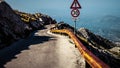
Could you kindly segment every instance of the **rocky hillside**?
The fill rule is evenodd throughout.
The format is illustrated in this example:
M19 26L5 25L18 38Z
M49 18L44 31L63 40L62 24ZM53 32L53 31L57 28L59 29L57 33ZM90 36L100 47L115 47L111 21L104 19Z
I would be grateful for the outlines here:
M118 46L114 43L98 35L96 35L87 29L83 28L78 29L80 30L76 30L76 35L86 47L88 50L89 50L102 60L106 63L112 68L119 68L120 66L120 47ZM60 29L66 29L66 28L72 31L73 31L74 28L69 25L64 23L65 22L61 22L57 24L55 28Z
M19 39L27 37L32 31L39 29L44 28L44 25L53 24L51 23L56 23L56 21L51 18L51 17L40 13L32 14L28 13L20 12L16 10L13 10L5 1L1 0L0 1L0 48L2 48L9 45L17 40L19 40Z
M35 29L39 29L44 27L44 25L54 24L57 22L50 17L50 16L42 14L43 13L37 13L33 14L17 11L19 10L14 10L17 15L21 17L21 20L31 28L34 30Z

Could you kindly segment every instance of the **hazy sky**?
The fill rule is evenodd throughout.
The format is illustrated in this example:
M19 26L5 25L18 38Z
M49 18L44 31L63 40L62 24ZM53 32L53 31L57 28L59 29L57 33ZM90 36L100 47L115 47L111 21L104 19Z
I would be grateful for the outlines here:
M17 9L21 11L29 12L31 13L40 12L50 15L54 17L56 16L60 17L65 16L70 16L70 10L71 12L70 8L71 4L73 1L74 0L6 0L8 4L9 3L12 7L12 8ZM92 17L90 16L94 17L98 16L111 15L120 16L120 0L79 0L80 3L82 7L81 12L81 16L83 17L87 17L85 16Z

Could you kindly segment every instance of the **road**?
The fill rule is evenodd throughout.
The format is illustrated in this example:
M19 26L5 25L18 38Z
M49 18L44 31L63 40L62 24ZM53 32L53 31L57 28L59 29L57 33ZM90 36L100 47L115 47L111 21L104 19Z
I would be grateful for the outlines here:
M39 31L34 32L26 39L21 40L4 49L0 50L0 67L11 68L85 68L85 61L81 55L80 54L77 48L75 48L75 47L71 39L70 39L66 36L62 36L53 34L49 32L49 27L51 26L46 26L47 29L41 30L37 30Z

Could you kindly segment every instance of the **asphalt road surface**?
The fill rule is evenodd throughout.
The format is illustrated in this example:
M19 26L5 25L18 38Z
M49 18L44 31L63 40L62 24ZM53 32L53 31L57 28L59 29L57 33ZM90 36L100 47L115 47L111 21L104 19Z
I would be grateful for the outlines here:
M4 67L7 68L85 68L85 60L81 56L79 52L75 47L72 41L72 40L67 37L54 34L53 34L49 32L49 27L51 26L45 26L48 28L43 30L39 30L35 32L34 32L26 39L21 40L13 44L12 45L1 50L0 51L0 68Z

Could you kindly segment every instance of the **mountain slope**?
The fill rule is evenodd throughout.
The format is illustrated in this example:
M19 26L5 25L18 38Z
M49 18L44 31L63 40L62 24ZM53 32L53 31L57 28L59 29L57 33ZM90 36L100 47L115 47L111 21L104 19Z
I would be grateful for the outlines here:
M22 12L13 10L5 1L0 0L0 48L2 48L8 45L9 45L15 41L20 39L23 38L27 37L32 31L39 29L44 28L44 24L45 25L56 23L57 22L50 17L51 16L45 15L44 15L40 13L33 14L27 13Z

